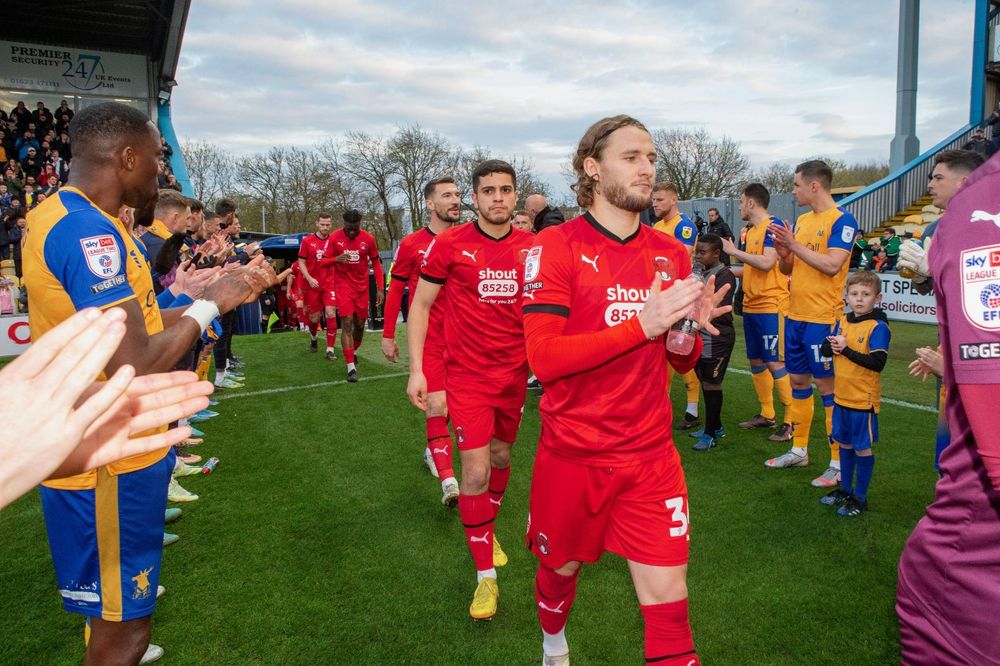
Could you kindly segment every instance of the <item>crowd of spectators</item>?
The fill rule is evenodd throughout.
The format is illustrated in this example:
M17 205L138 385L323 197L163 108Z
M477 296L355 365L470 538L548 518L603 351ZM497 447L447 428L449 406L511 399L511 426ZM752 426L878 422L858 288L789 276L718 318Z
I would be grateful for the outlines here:
M0 261L12 261L16 279L22 277L21 256L27 213L53 194L67 182L72 164L72 147L68 130L74 114L67 100L63 100L53 112L40 100L31 111L23 100L8 112L0 109L0 164L3 171L0 181ZM169 160L174 150L162 138L162 151L158 179L161 189L183 190L170 169Z

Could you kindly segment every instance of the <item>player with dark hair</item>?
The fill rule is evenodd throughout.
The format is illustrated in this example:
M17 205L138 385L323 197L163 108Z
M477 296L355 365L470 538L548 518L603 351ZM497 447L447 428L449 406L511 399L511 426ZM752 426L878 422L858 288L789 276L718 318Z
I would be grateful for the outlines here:
M424 189L425 202L429 213L428 225L404 238L397 249L391 271L391 281L385 304L382 346L383 353L390 362L395 363L400 355L394 337L404 289L408 287L411 301L416 294L422 263L429 246L437 236L458 222L460 217L461 197L453 177L439 177L428 182ZM458 504L459 486L454 476L445 389L445 367L446 347L444 337L444 308L446 289L438 294L430 311L422 366L427 384L426 435L425 462L433 475L441 480L442 503L450 508Z
M714 306L729 290L714 291L714 277L704 284L692 279L689 252L678 240L640 224L640 213L650 206L656 152L650 134L639 121L624 115L603 119L590 127L581 140L573 160L578 205L588 210L584 215L540 233L526 260L523 311L528 361L547 389L540 402L541 434L532 478L527 543L538 559L536 602L543 635L543 663L555 666L570 662L564 630L574 601L580 564L597 561L608 550L627 559L645 623L645 662L671 666L699 664L689 626L686 577L689 548L688 498L683 471L671 435L669 398L665 389L668 362L681 372L693 369L702 352L701 338L696 336L691 352L685 356L666 351L664 335L696 306L703 329L718 334L710 320L730 310Z
M511 221L518 197L515 172L507 162L489 159L474 169L472 199L478 210L478 220L443 231L429 244L410 311L408 330L410 373L407 392L413 404L423 410L428 410L429 368L423 367L430 312L443 286L446 292L444 327L447 352L445 379L446 400L460 452L462 474L458 507L470 550L477 572L477 586L469 612L474 620L488 620L495 616L499 594L495 567L504 565L507 559L494 536L494 526L510 476L511 451L518 432L526 391L527 367L521 311L523 261L534 236L512 228Z
M31 337L37 338L84 307L124 309L126 334L101 376L106 378L128 364L141 376L171 370L218 314L229 310L278 281L262 258L221 277L205 289L203 298L186 308L160 310L154 295L148 257L117 216L123 205L147 211L157 199L157 174L161 145L158 129L140 110L108 101L81 109L71 126L74 163L68 184L29 214L25 259L25 283L29 289ZM148 647L163 546L163 521L168 485L175 455L167 448L125 459L77 476L47 481L40 491L58 587L67 611L89 616L91 631L84 662L96 664L137 664Z
M321 314L326 319L326 358L331 361L335 359L335 348L337 325L337 317L334 282L334 253L331 248L332 215L322 211L317 217L315 233L302 238L298 255L298 266L302 282L303 302L311 338L309 352L316 352L318 348L317 338Z
M343 212L344 225L330 236L332 243L330 256L334 258L333 279L337 311L341 318L342 331L341 335L342 347L347 368L347 380L352 383L358 381L356 362L356 353L361 344L369 308L369 262L373 270L376 283L376 307L382 305L384 298L384 273L375 238L368 232L361 229L362 213L354 209Z
M781 271L772 237L767 228L772 224L784 224L780 219L769 214L768 209L770 198L768 190L760 183L747 184L741 195L739 209L742 219L749 223L741 249L732 240L722 239L723 247L726 253L744 265L739 270L744 294L742 320L753 385L760 404L760 411L751 419L739 424L740 429L774 428L776 413L774 408L773 389L777 388L779 399L784 409L783 422L768 438L772 441L788 441L793 437L790 416L792 397L791 384L783 359L784 318L787 312L789 292L788 279Z
M834 401L834 372L832 358L822 354L821 349L843 310L843 292L849 268L849 261L858 225L852 214L837 206L830 193L834 173L824 161L812 160L798 165L795 170L793 193L799 206L810 206L811 211L799 216L792 231L782 224L773 223L769 225L782 273L791 276L790 299L785 331L785 363L791 379L792 397L791 421L794 427L792 448L786 453L766 461L765 466L772 468L803 467L809 464L808 445L814 409L813 381L820 391L826 415L827 440L831 457L827 470L812 481L812 486L832 488L840 483L839 447L832 441L832 413Z
M700 332L703 343L702 353L695 367L705 402L705 426L700 432L691 434L698 440L692 448L699 451L705 451L717 446L716 434L723 431L721 418L723 402L722 384L735 343L735 334L732 313L726 312L713 319L710 323L719 331L715 335L704 330ZM736 286L736 279L732 272L722 261L723 239L716 234L706 233L699 236L694 255L695 260L702 268L702 278L714 278L716 290L723 290L724 296L720 302L724 306L731 306Z

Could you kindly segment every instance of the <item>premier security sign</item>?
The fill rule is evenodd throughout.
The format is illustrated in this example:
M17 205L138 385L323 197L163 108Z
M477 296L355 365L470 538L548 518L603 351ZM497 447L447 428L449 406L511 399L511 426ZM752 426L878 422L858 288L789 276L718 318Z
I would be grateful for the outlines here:
M146 60L144 56L4 41L0 40L0 87L12 89L27 89L67 95L90 95L135 98L145 98L149 96Z

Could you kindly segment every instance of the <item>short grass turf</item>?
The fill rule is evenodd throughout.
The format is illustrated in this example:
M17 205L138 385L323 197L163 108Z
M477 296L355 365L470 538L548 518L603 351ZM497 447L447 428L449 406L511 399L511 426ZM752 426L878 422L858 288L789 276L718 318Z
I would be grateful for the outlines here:
M237 338L234 347L247 363L247 388L218 395L221 416L202 426L207 440L198 453L222 459L214 474L181 481L202 499L183 505L184 517L168 528L182 539L166 549L161 582L167 589L154 618L153 639L165 648L164 664L528 664L540 661L540 638L533 598L534 558L523 548L530 470L539 432L538 395L529 392L511 483L496 528L511 563L500 571L501 607L492 623L473 623L467 615L475 578L457 514L440 506L440 489L422 464L424 417L406 401L404 367L382 360L376 334L368 335L360 355L361 383L346 385L344 363L308 353L304 333ZM692 624L699 653L705 664L875 664L898 662L898 632L893 608L898 557L908 535L933 495L934 413L911 407L884 405L869 514L843 519L817 501L824 492L808 485L824 468L828 456L818 398L809 469L767 470L761 463L788 446L769 442L764 431L739 431L735 424L757 413L750 377L734 371L726 377L724 419L729 436L709 453L693 453L689 437L675 431L688 478L692 524L689 582ZM76 664L82 657L82 618L60 610L37 492L32 493L0 512L0 664ZM642 620L623 560L607 554L598 565L585 568L567 633L575 665L642 663ZM935 343L934 327L894 323L892 356L884 375L885 396L932 407L934 388L906 376L915 346ZM675 414L684 408L684 389L677 378L673 387ZM731 368L746 370L742 347L736 348Z

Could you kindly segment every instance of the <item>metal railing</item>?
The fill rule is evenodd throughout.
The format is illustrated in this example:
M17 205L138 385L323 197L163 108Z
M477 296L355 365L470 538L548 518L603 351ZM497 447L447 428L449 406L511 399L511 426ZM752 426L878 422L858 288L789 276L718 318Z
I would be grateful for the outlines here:
M969 124L905 165L898 171L854 194L838 202L839 206L845 208L854 215L862 231L869 232L881 226L898 212L905 209L918 199L927 193L928 176L933 158L941 151L959 148L970 140L977 125Z

